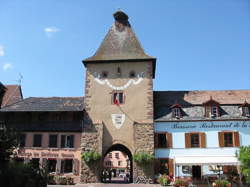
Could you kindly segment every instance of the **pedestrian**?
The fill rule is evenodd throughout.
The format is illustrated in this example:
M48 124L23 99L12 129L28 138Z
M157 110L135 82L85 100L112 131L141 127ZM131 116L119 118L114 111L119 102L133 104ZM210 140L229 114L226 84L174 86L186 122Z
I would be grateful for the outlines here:
M109 171L109 182L111 182L112 175L112 171L110 169Z

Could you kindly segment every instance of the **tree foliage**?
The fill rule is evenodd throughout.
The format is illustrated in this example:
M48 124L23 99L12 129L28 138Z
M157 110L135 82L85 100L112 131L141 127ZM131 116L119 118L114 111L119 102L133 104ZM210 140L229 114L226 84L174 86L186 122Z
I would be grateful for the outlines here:
M101 156L98 152L92 151L85 151L87 152L83 152L82 155L82 159L86 162L88 163L91 162L99 160L101 157Z
M20 140L21 134L13 129L6 127L2 125L0 128L0 176L1 186L8 187L44 187L46 186L47 178L47 173L36 164L31 161L32 162L26 163L16 163L14 159L16 155L15 156L14 150L19 148L20 144Z
M142 152L134 154L134 157L133 158L136 163L141 164L146 164L152 161L153 161L154 157L152 154L144 152Z
M19 142L20 134L16 131L15 130L10 128L6 128L5 126L2 126L0 130L0 166L1 166L0 168L3 168L6 163L8 163L11 157L14 153L14 149L18 148L19 144Z
M240 151L239 151L238 155L237 155L240 162L242 174L245 176L247 182L250 183L250 146L242 146L244 147L240 147Z

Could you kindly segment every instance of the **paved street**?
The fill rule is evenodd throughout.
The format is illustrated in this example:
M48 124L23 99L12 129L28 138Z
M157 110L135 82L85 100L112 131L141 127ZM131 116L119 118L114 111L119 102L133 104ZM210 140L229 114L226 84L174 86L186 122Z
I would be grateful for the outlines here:
M112 184L108 183L96 183L92 184L84 184L68 185L48 185L48 187L160 187L160 185L156 184L120 184L110 183Z

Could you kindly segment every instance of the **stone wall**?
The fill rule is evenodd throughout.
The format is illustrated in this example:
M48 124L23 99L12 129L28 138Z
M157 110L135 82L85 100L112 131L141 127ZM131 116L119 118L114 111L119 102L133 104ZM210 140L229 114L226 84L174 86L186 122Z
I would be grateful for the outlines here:
M86 124L84 127L82 135L81 143L82 153L86 151L95 151L101 154L102 156L102 150L103 130L103 124L101 123L97 123L93 124ZM100 161L96 161L93 163L86 163L82 158L81 163L81 182L84 183L91 183L100 182L101 170L102 169L101 160L100 158Z
M136 123L135 125L134 123L134 133L135 149L135 153L139 153L144 152L151 154L154 154L154 128L153 123L151 124L140 124ZM133 172L133 176L134 180L135 180L137 176L143 176L148 179L149 178L151 178L153 181L154 173L154 162L146 164L140 165L134 162L133 167L134 165Z

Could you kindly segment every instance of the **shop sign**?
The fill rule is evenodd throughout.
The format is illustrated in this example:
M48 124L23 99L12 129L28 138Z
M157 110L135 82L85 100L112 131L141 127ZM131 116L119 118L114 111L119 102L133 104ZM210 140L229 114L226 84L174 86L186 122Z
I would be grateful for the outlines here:
M232 130L232 129L240 131L240 130L249 131L250 133L250 121L204 121L194 122L196 121L183 122L179 121L181 122L157 122L155 126L156 130L158 131L162 131L166 130L171 132L176 131L180 131L178 132L185 131L200 131L219 130Z
M70 153L60 153L44 152L27 152L23 151L25 152L18 152L18 156L23 157L28 157L41 158L39 157L44 158L74 158L75 156L74 154Z

